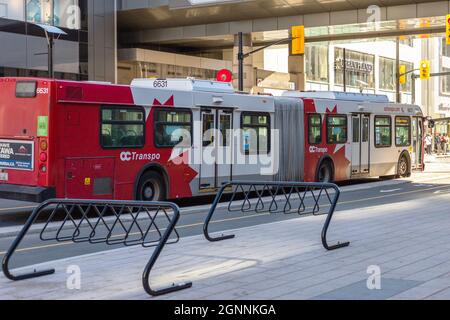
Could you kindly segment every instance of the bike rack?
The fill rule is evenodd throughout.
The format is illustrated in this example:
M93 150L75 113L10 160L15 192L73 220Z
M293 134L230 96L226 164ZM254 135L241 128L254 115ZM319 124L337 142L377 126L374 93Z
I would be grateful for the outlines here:
M157 290L152 289L150 285L150 274L165 245L179 242L180 237L175 228L180 217L179 207L173 203L155 202L84 200L64 200L56 199L44 202L35 209L3 258L2 267L4 275L12 281L19 281L49 275L55 273L54 269L40 271L19 275L13 275L9 268L9 262L12 256L32 226L44 211L52 210L40 233L40 241L49 241L99 244L133 246L140 245L145 248L156 247L143 272L142 279L144 289L149 295L158 296L193 287L191 282L180 284ZM161 218L166 220L163 230ZM81 215L80 221L75 218L76 214ZM104 216L112 213L112 219ZM171 240L172 231L175 235L175 239Z
M334 250L349 246L350 242L338 243L335 245L328 245L327 238L327 233L338 201L340 196L340 190L337 185L328 183L261 182L235 181L223 185L216 197L205 221L203 229L206 239L211 242L233 239L236 235L223 235L219 237L212 237L209 232L209 225L215 213L219 203L225 195L229 194L231 188L231 198L229 201L227 209L228 213L255 213L260 214L264 213L275 214L279 213L288 214L296 213L301 216L306 215L328 215L324 225L321 236L323 245L326 250ZM334 191L334 197L331 197L329 190ZM324 211L320 209L325 207L330 209Z

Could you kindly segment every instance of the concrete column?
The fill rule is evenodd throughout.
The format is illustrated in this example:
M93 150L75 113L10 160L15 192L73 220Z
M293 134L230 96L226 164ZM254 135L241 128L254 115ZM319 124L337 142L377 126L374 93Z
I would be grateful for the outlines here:
M89 38L88 49L89 71L89 80L105 81L117 83L117 11L116 0L88 0L88 32Z
M295 83L295 89L301 91L305 91L306 87L306 83L305 62L305 55L290 55L288 59L288 66L289 72L291 76L291 81Z
M250 56L244 59L244 91L250 92L255 85L256 85L254 68L253 65L253 58L254 57ZM233 60L233 85L237 90L238 86L238 59L239 43L239 39L238 35L234 35ZM243 50L244 54L248 52L253 50L252 39L251 34L243 34L243 41L244 45Z

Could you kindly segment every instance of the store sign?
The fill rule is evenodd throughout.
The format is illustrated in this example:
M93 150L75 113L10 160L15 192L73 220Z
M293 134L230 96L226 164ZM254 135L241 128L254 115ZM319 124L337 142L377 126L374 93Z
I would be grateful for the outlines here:
M353 60L346 59L346 70L351 71L358 72L369 73L373 72L374 68L372 64L364 62ZM335 64L335 68L336 70L340 70L344 69L344 59L340 58L336 60Z
M446 103L440 103L438 106L438 113L450 113L450 104Z
M0 168L3 169L33 170L34 141L5 140L0 140Z

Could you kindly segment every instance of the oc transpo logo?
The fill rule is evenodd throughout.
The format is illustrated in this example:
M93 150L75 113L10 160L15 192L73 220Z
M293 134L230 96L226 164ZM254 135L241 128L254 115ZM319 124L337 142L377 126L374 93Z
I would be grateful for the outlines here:
M122 162L139 161L146 160L151 161L160 160L161 156L160 154L154 153L148 153L142 154L144 153L130 152L122 152L120 155L120 159Z
M319 148L314 146L310 146L309 151L311 153L328 153L328 148Z

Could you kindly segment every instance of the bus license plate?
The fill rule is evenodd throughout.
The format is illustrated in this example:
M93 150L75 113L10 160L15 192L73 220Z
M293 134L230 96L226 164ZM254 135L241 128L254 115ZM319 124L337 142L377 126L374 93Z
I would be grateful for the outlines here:
M8 173L0 173L0 181L8 181Z

